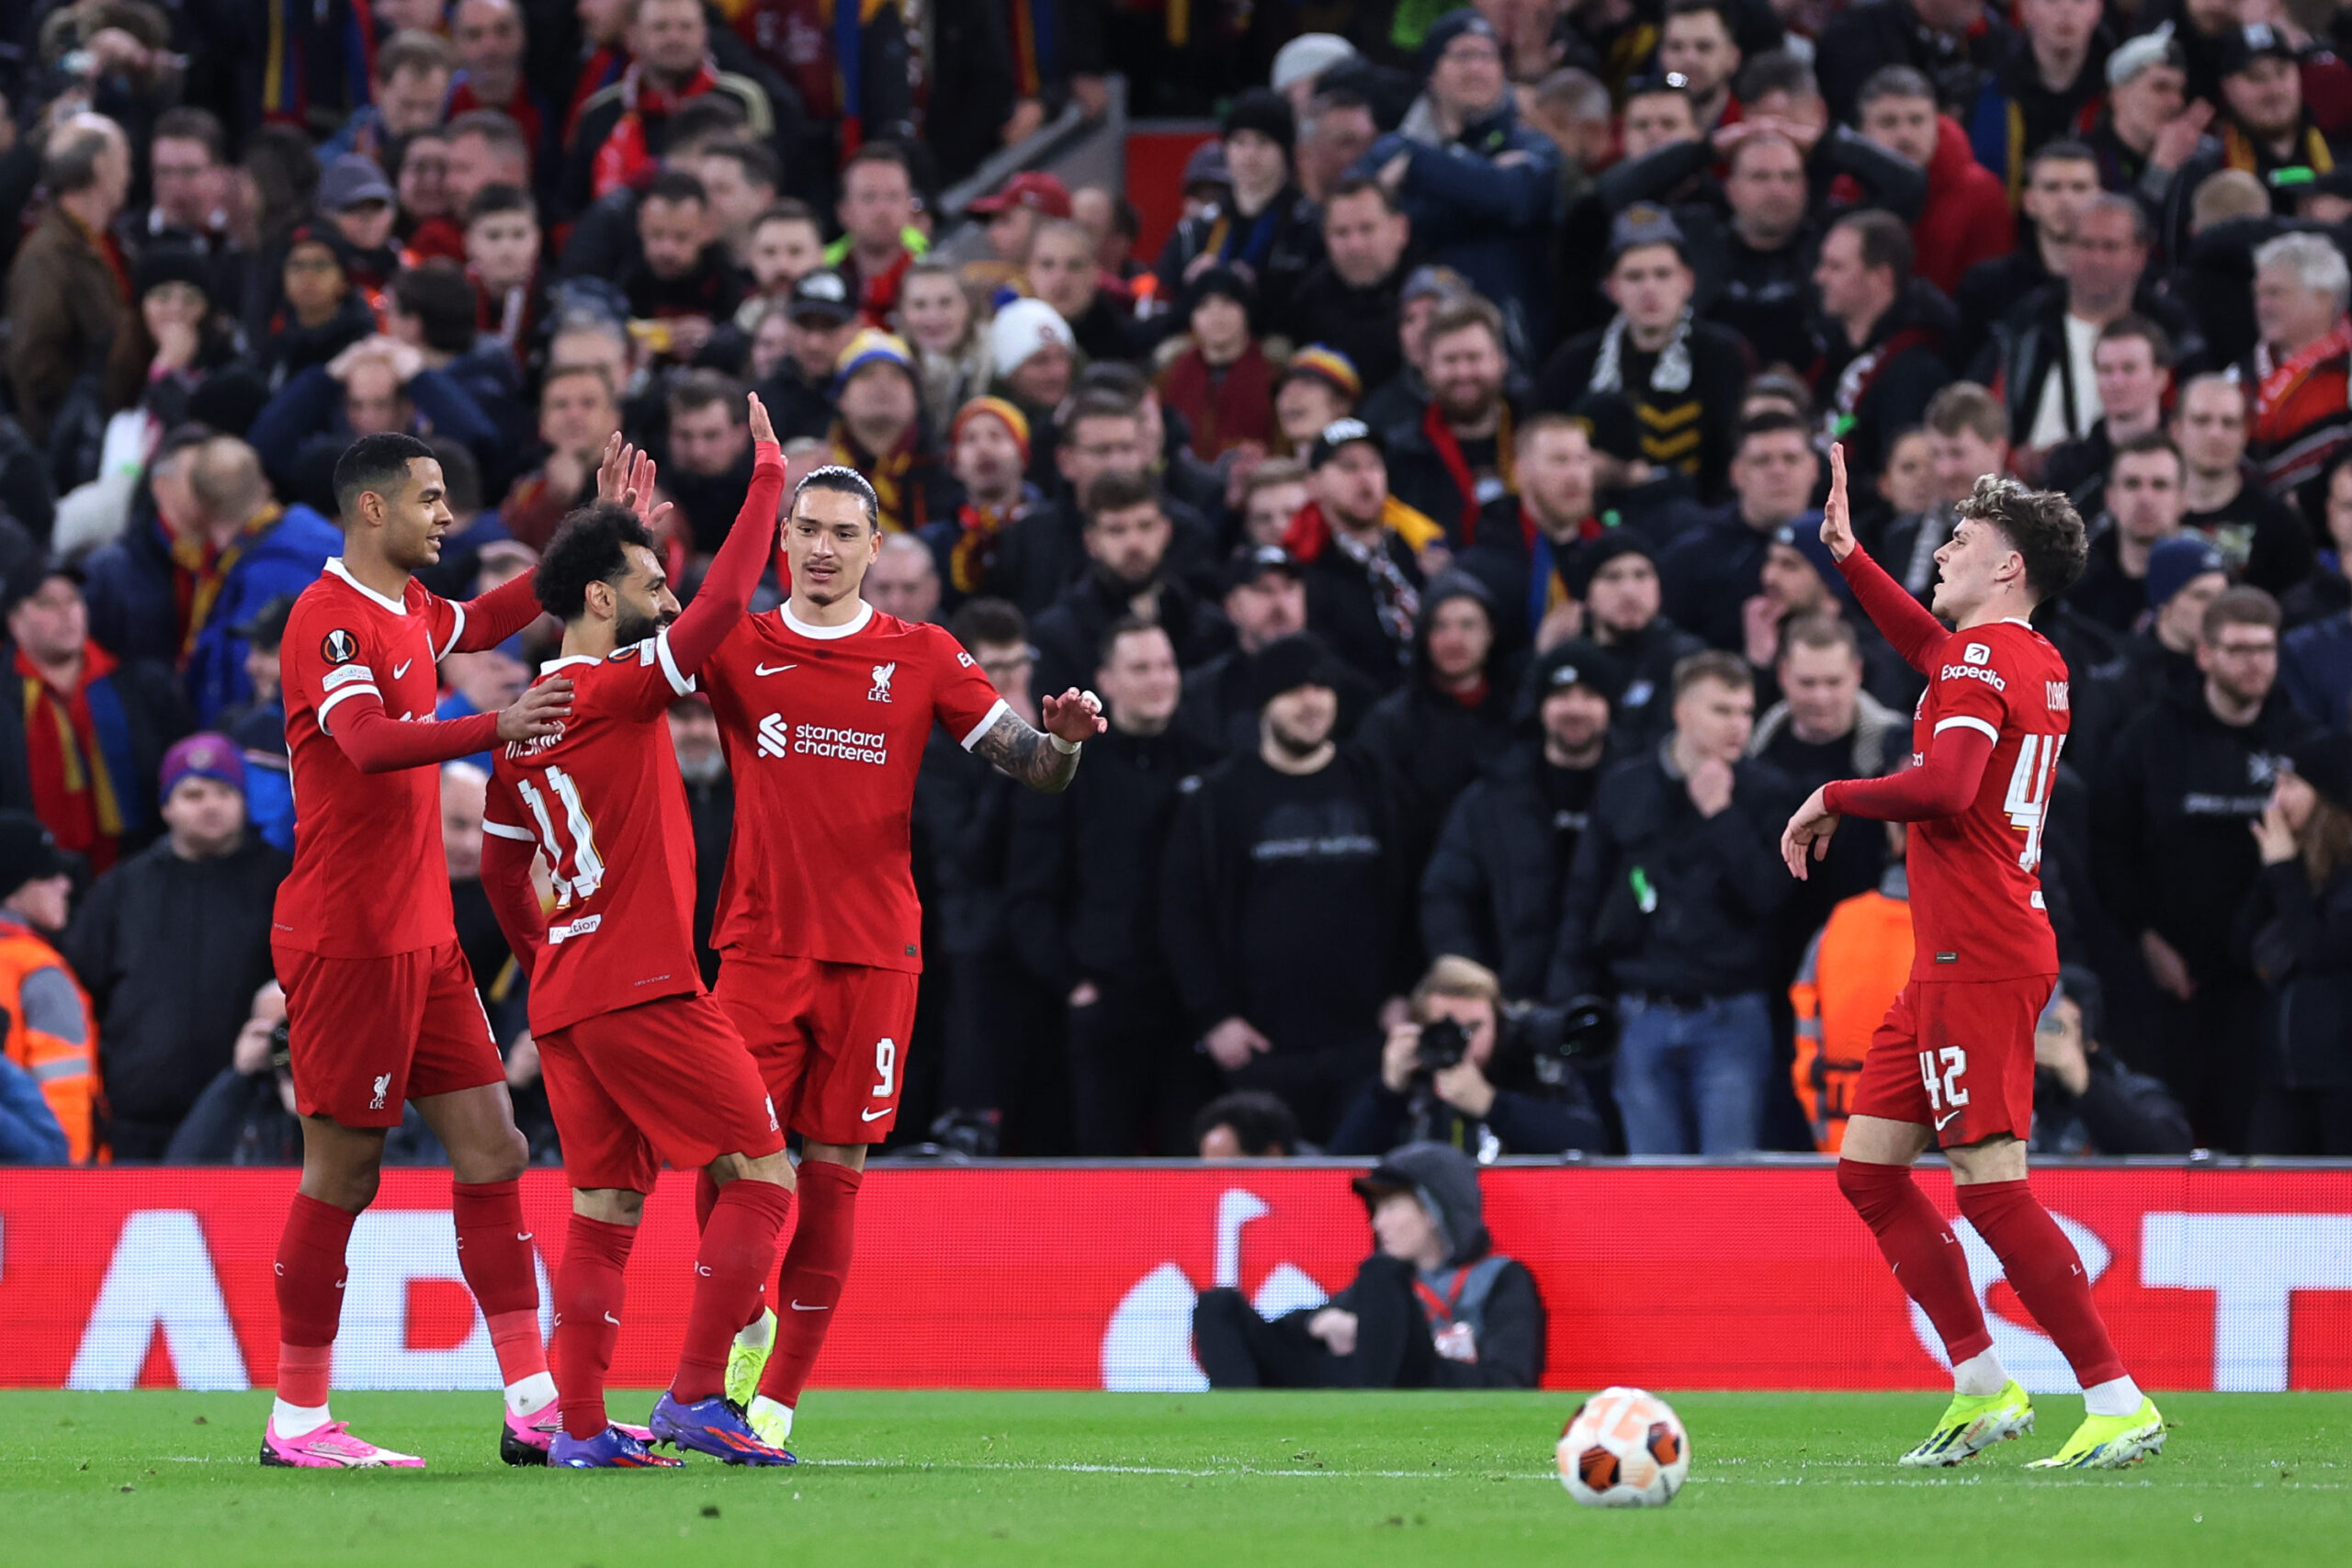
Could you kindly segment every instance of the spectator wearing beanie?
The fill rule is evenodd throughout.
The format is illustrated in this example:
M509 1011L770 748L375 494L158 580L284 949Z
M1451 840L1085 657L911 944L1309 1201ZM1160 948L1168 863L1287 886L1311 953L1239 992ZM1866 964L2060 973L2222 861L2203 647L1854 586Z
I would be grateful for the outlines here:
M1186 299L1188 287L1209 266L1228 266L1249 281L1263 321L1287 322L1302 280L1324 256L1319 214L1296 184L1292 165L1297 130L1290 101L1271 88L1252 87L1237 95L1222 123L1221 141L1227 177L1227 198L1181 223L1165 245L1156 267L1161 299ZM1174 318L1170 330L1182 329L1183 319Z
M1662 590L1657 551L1639 533L1620 525L1577 551L1566 573L1567 589L1581 605L1584 634L1599 651L1614 684L1613 731L1618 747L1631 754L1650 746L1669 728L1673 670L1684 658L1702 650L1704 644L1661 614Z
M1222 609L1234 633L1234 648L1186 671L1176 725L1220 758L1250 751L1259 741L1258 708L1251 695L1251 666L1256 655L1271 643L1303 631L1307 625L1308 596L1304 568L1280 545L1243 545L1237 547L1224 569ZM1340 701L1335 734L1347 740L1380 695L1380 689L1353 668L1336 662L1330 671Z
M1353 414L1364 389L1353 364L1343 355L1319 343L1295 350L1275 375L1273 407L1282 454L1303 459L1316 434L1333 422Z
M2090 843L2100 902L2135 942L2157 995L2157 1036L2138 1065L2156 1070L2188 1111L2201 1145L2233 1152L2245 1150L2255 1078L2246 1069L2256 1049L2263 995L2245 948L2233 941L2233 921L2259 877L2260 863L2252 827L2265 815L2280 763L2313 729L2277 688L2278 613L2262 591L2236 587L2216 597L2203 614L2197 660L2205 679L2195 693L2174 695L2137 714L2120 732L2094 788Z
M1307 587L1308 626L1340 658L1385 691L1398 685L1409 663L1423 579L1420 552L1443 539L1443 528L1389 494L1385 444L1363 421L1348 418L1325 428L1309 451L1311 501L1291 523L1283 546L1301 565Z
M2068 739L2067 759L2080 769L2093 769L2116 733L2142 710L2175 695L2192 699L2205 681L2197 656L2205 608L2230 586L2222 556L2201 539L2186 536L2161 540L2150 553L2147 590L2150 611L2143 627L2116 643L2117 653L2091 666L2068 660L2074 682L2075 721Z
M2312 735L2293 748L2256 832L2262 866L2257 883L2238 919L2237 933L2267 990L2249 1152L2282 1156L2352 1156L2352 737L2339 730Z
M52 942L67 923L73 865L38 818L18 810L0 810L0 1028L6 1031L0 1052L35 1081L66 1138L68 1158L76 1163L88 1161L96 1145L96 1027L89 999Z
M1463 790L1510 746L1517 710L1516 660L1508 660L1498 637L1498 614L1490 592L1478 580L1462 571L1442 572L1422 595L1408 681L1376 703L1355 735L1355 745L1372 754L1406 786L1398 809L1408 834L1408 869L1416 884L1445 815Z
M1069 325L1052 307L1038 299L1016 300L998 311L989 327L989 339L995 379L992 391L1019 409L1034 432L1053 432L1057 411L1070 390L1077 367L1077 342ZM1029 466L1029 479L1050 491L1057 474L1053 460L1053 440L1035 441Z
M1498 37L1480 12L1465 7L1448 12L1430 27L1420 48L1423 89L1398 130L1380 137L1353 172L1377 179L1399 202L1432 261L1453 267L1504 311L1516 350L1523 355L1548 340L1552 310L1551 245L1560 201L1560 151L1548 138L1519 122Z
M99 1067L107 1096L108 1140L119 1162L158 1161L182 1119L230 1057L254 991L272 976L269 935L275 892L291 864L288 856L247 831L244 766L236 742L218 732L199 732L176 743L166 755L159 776L166 837L98 878L62 943L101 1018Z
M79 573L59 567L38 567L19 580L6 619L15 699L0 704L0 804L31 811L49 829L62 850L81 856L96 874L149 843L159 829L150 784L169 745L190 728L185 703L168 665L135 658L119 660L93 639Z
M855 336L841 354L833 394L839 412L830 435L831 461L857 470L870 479L880 504L881 527L889 533L917 531L950 511L948 478L923 441L921 416L922 387L912 355L901 338L870 328Z
M1031 426L1020 408L999 397L969 399L956 413L948 430L948 469L962 493L954 516L936 519L921 531L933 549L942 585L942 609L951 614L967 599L993 592L999 544L1006 531L1044 503L1043 492L1026 478L1032 457Z
M1193 344L1171 363L1160 381L1164 405L1185 421L1192 432L1192 451L1204 461L1214 461L1231 450L1248 446L1264 453L1274 443L1273 372L1250 328L1251 288L1237 270L1220 264L1201 270L1187 288L1185 314Z
M115 344L107 369L107 411L112 415L135 407L146 414L149 430L158 434L187 420L190 395L209 378L237 362L240 346L233 320L220 312L213 294L213 264L192 245L162 242L142 252L132 274L133 310ZM263 394L255 380L248 398L257 400ZM253 380L249 373L240 371L241 379Z
M1200 775L1180 802L1162 871L1162 941L1186 1014L1232 1088L1270 1089L1290 1103L1307 1139L1327 1139L1345 1100L1376 1070L1382 1008L1412 987L1411 898L1396 809L1399 785L1362 752L1334 744L1338 675L1323 645L1310 635L1272 642L1252 660L1251 680L1260 716L1260 745Z
M1475 960L1498 973L1506 997L1524 998L1542 994L1555 940L1560 890L1585 826L1599 777L1618 755L1609 742L1612 708L1620 691L1612 665L1597 645L1569 637L1537 657L1519 689L1514 715L1522 735L1453 801L1419 886L1422 945L1432 955L1453 954Z

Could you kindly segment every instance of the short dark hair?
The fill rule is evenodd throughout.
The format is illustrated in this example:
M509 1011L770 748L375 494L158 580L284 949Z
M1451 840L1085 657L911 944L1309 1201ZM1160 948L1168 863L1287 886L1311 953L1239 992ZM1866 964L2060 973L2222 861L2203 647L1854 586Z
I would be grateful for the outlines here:
M1363 176L1351 176L1339 181L1328 191L1324 203L1324 211L1328 214L1331 205L1339 199L1370 194L1377 197L1385 210L1393 216L1402 210L1395 195L1384 185L1373 178Z
M842 165L842 183L845 186L848 171L862 164L888 164L896 166L907 175L910 187L914 181L913 164L906 150L895 142L887 140L865 142Z
M1779 654L1784 659L1797 646L1817 649L1841 648L1850 655L1859 654L1859 639L1854 626L1842 615L1832 612L1791 617L1781 628Z
M1139 421L1141 416L1140 403L1106 389L1093 389L1081 392L1072 399L1062 412L1057 427L1065 434L1074 432L1082 421L1093 419L1118 419Z
M2226 589L2205 608L2199 626L2199 640L2210 644L2216 640L2223 627L2233 625L2255 626L2278 630L2283 623L2279 604L2269 593L2257 587L2240 585Z
M379 433L361 437L345 449L334 467L332 483L339 515L347 523L356 513L360 494L370 491L388 496L410 479L409 464L417 458L435 459L433 449L415 436L401 433Z
M1159 622L1130 613L1114 621L1103 634L1098 645L1097 669L1107 666L1115 655L1118 642L1125 637L1143 633L1159 633L1166 636L1166 629Z
M444 128L444 135L451 141L469 136L478 137L493 146L528 160L529 151L527 140L516 121L503 111L493 108L476 108L455 116Z
M541 607L567 624L578 621L585 614L585 589L591 582L616 583L630 570L626 547L636 546L658 552L657 540L630 508L617 502L597 501L572 512L564 518L541 556L534 574L533 592Z
M487 217L502 213L521 212L537 218L537 207L532 196L522 187L503 182L493 182L481 187L469 204L464 214L464 222L469 227Z
M191 106L182 106L167 110L158 117L150 136L150 141L169 139L193 141L202 145L214 164L227 162L227 136L221 120L209 110Z
M463 518L481 512L483 505L482 481L479 463L469 447L451 437L435 435L425 438L435 460L441 465L447 501L452 513Z
M1857 234L1860 264L1866 270L1891 269L1898 290L1909 283L1916 257L1915 246L1906 227L1892 214L1879 209L1868 209L1841 216L1831 227L1849 229Z
M981 647L1024 647L1028 640L1027 623L1021 611L1012 603L998 597L980 597L967 601L947 622L947 629L967 650L977 656Z
M1143 473L1114 470L1100 475L1091 483L1080 501L1086 527L1091 528L1103 513L1127 511L1148 504L1158 506L1160 499L1157 484Z
M2172 458L2177 471L2185 477L2186 471L2185 457L2164 427L2160 425L2154 429L2130 438L2114 446L2107 469L2111 476L2124 457L2160 452Z
M773 149L765 143L744 137L730 137L707 144L701 152L704 158L723 158L736 163L749 183L766 186L772 192L782 185L783 164Z
M2025 168L2030 181L2033 171L2045 163L2059 162L2098 163L2098 153L2087 144L2076 139L2062 138L2043 144L2027 158Z
M1253 1157L1295 1155L1302 1135L1295 1114L1281 1098L1265 1090L1241 1090L1223 1095L1204 1107L1192 1123L1193 1145L1195 1150L1211 1131L1223 1124L1231 1130L1242 1154Z
M2139 339L2149 344L2155 366L2167 369L2175 363L2175 351L2169 336L2162 326L2148 317L2132 311L2128 311L2101 329L2096 341L2101 343L2128 339Z
M444 258L435 258L396 274L390 286L390 294L402 313L419 318L426 347L437 353L462 354L472 346L476 336L476 304L471 285L457 264Z
M1812 428L1803 418L1784 409L1767 408L1741 421L1737 429L1735 451L1743 450L1749 440L1759 436L1792 433L1810 438L1813 433Z
M699 177L687 171L677 169L664 169L653 177L644 189L642 202L659 199L673 204L693 203L708 207L707 190Z
M2086 537L2081 517L2064 492L2032 490L2018 481L1995 475L1980 476L1971 495L1957 505L1959 518L1984 521L1998 528L2024 560L2028 583L2039 604L2061 594L2080 577L2086 559Z
M1926 98L1932 103L1937 100L1934 89L1926 74L1909 65L1889 64L1871 73L1860 85L1856 100L1857 111L1866 109L1870 104L1883 98Z
M666 146L672 157L701 139L716 135L732 135L744 130L749 119L742 102L728 92L712 91L689 98L672 112L666 129Z
M1668 0L1663 10L1663 19L1704 13L1715 16L1724 27L1727 37L1736 43L1738 31L1724 0Z
M671 383L666 400L671 416L693 412L719 402L725 405L735 422L748 422L745 387L722 372L708 368L695 368L680 373Z
M753 231L773 222L797 222L809 224L821 230L822 226L816 213L806 202L795 197L781 197L758 213L751 225Z
M1753 691L1755 682L1752 672L1743 658L1720 649L1709 649L1685 656L1674 664L1672 671L1672 700L1677 703L1693 685L1712 680L1735 691Z
M395 32L375 51L373 76L376 82L389 84L403 72L455 71L456 54L448 41L436 34L412 28Z
M1752 102L1777 91L1795 99L1809 100L1819 97L1818 79L1810 64L1787 50L1776 50L1760 54L1746 62L1736 78L1736 94L1743 102Z
M854 468L840 464L829 464L812 470L795 487L787 514L797 512L797 501L805 491L817 491L852 495L862 502L870 531L879 531L880 513L878 496L869 481Z

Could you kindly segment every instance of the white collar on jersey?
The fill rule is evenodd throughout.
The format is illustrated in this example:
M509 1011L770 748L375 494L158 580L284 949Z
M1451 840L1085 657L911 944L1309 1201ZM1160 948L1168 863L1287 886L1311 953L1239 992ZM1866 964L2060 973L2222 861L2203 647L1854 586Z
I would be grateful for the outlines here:
M341 557L333 557L325 561L323 570L338 577L357 592L392 614L404 615L407 610L403 601L388 597L360 582L348 570Z
M848 637L865 629L872 620L875 612L871 603L862 602L858 612L850 621L839 626L820 626L805 623L793 615L787 603L778 607L777 613L783 625L788 629L801 636L817 640L835 640Z
M2030 620L2020 617L2005 617L2000 624L2011 624L2019 626L2030 631L2035 630Z
M540 667L540 673L544 675L566 667L583 664L593 666L599 664L604 661L597 657L582 654L564 657L549 661Z

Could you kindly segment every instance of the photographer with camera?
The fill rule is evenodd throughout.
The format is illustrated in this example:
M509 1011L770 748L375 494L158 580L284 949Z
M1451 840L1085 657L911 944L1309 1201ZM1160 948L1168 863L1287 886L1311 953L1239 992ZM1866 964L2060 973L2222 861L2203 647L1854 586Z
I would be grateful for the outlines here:
M1544 1155L1606 1148L1605 1130L1583 1087L1575 1059L1606 1039L1608 1015L1599 1009L1508 1003L1494 972L1469 959L1448 955L1438 959L1409 997L1410 1021L1397 1024L1386 1037L1378 1077L1364 1086L1349 1105L1328 1147L1332 1155L1370 1155L1415 1140L1449 1144L1484 1164L1501 1155Z

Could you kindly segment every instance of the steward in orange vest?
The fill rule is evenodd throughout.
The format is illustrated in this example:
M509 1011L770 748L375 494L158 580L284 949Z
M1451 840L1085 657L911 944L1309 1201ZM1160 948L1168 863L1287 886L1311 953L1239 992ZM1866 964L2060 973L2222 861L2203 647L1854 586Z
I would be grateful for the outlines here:
M5 1055L32 1077L66 1134L71 1158L78 1164L92 1157L96 1092L96 1028L88 998L69 967L43 934L62 929L69 910L70 865L47 829L28 812L7 811L0 813L0 1022L5 1022Z
M1836 1154L1841 1147L1852 1091L1872 1035L1908 979L1915 953L1905 873L1899 848L1878 889L1839 902L1810 944L1790 993L1795 1021L1794 1088L1820 1152Z

